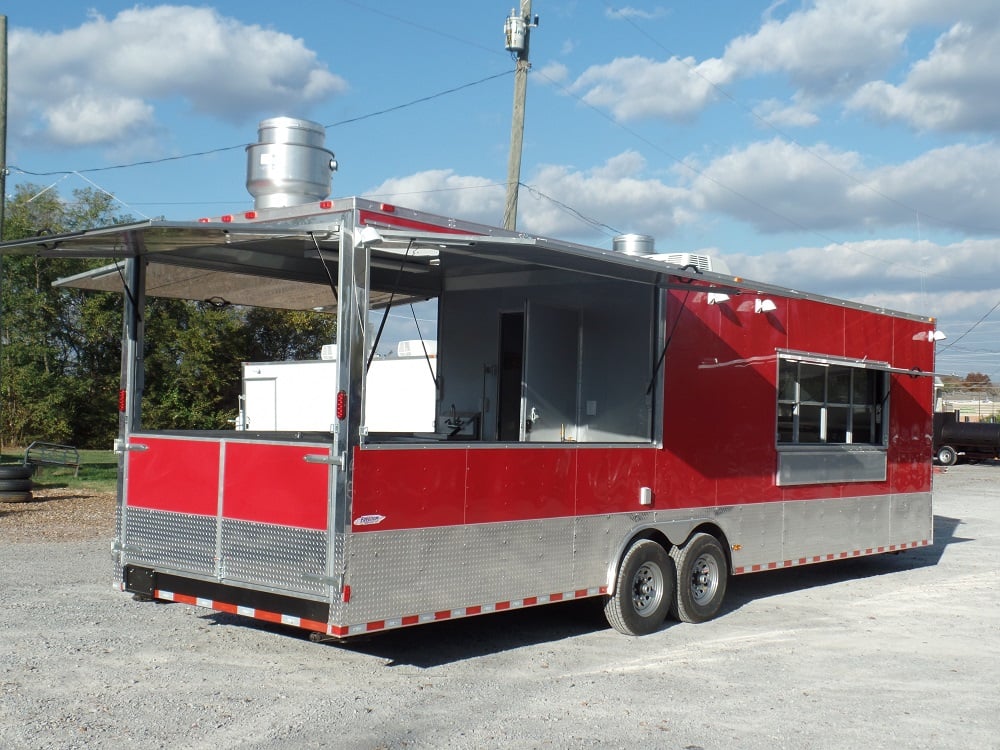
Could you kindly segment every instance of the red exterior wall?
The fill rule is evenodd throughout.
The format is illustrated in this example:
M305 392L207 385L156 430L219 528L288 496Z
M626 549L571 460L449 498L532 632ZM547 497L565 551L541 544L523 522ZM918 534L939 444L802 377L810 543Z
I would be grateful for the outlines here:
M934 346L925 337L932 324L886 316L827 303L768 296L778 307L770 313L754 313L754 294L735 296L725 303L710 306L703 291L669 292L667 333L672 336L664 363L664 448L571 445L519 446L513 448L463 447L355 450L352 517L385 516L380 523L353 528L362 531L499 522L645 510L638 502L640 487L653 487L655 509L664 509L909 492L929 492L931 483L930 442L931 378L891 375L887 481L778 487L775 480L778 460L775 444L777 349L887 362L894 366L932 371Z

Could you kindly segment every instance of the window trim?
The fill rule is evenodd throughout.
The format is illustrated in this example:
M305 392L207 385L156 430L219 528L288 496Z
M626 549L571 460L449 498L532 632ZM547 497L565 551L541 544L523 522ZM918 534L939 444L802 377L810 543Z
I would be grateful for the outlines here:
M888 375L893 369L888 362L849 358L779 349L776 358L775 411L775 444L777 455L776 485L783 486L879 481L885 481L887 477L887 459L890 381ZM777 417L781 404L790 402L778 399L780 384L780 369L783 362L790 362L871 370L886 373L883 380L881 433L878 443L824 443L778 442ZM845 406L853 411L853 401ZM826 396L824 392L824 414L826 407ZM796 403L800 403L796 393Z
M822 413L821 419L824 426L828 421L828 409L831 405L825 392L821 403L815 400L801 401L797 391L794 401L780 398L780 383L781 367L783 362L790 362L828 367L843 367L864 370L873 370L885 373L893 371L888 362L864 359L855 359L777 349L776 406L776 427L778 413L782 404L794 403L797 407L804 403L811 405L821 404ZM807 449L815 447L830 448L837 446L845 446L853 448L884 448L887 444L887 432L884 427L888 422L889 400L889 383L887 378L883 378L882 396L873 406L881 405L883 412L881 421L882 427L881 434L878 442L801 442L796 439L789 441L779 441L777 428L775 432L775 444L778 449L789 448ZM856 405L853 400L853 379L852 377L851 400L847 403L835 403L834 407L846 409L850 414ZM870 404L858 404L865 407ZM797 386L800 381L796 378Z

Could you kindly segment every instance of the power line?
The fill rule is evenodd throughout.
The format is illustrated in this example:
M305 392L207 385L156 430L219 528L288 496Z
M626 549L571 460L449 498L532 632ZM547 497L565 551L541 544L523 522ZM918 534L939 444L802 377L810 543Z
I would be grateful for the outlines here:
M948 344L940 349L937 353L939 356L963 339L991 315L1000 305L1000 301L998 301L992 308L967 330Z
M355 0L339 0L341 2L387 18L402 24L407 25L425 32L448 39L453 41L498 55L506 55L497 48L486 46L462 37L444 32L440 28L424 25L370 6Z
M61 170L42 172L31 171L11 164L10 169L27 176L44 177L63 175L78 175L153 165L192 158L207 156L250 147L252 143L239 144L173 156L100 167L70 170ZM332 123L322 127L328 129L358 122L427 102L503 77L511 75L515 72L511 69L464 84L447 89L378 111Z
M343 120L323 126L328 129L354 123L396 111L429 101L506 76L513 75L514 70L509 70L491 75L481 79L445 90L398 105L364 115Z

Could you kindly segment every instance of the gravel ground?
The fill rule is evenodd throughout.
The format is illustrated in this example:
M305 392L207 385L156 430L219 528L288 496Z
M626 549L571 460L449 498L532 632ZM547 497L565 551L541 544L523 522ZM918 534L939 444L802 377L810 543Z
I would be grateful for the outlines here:
M118 748L133 741L144 748L424 748L649 746L682 750L744 748L1000 748L1000 465L957 466L936 476L936 542L927 549L735 578L722 617L702 625L671 624L652 636L630 639L606 627L597 601L576 602L408 629L345 645L312 643L300 633L183 605L137 602L110 587L113 497L45 490L34 503L0 507L0 748Z

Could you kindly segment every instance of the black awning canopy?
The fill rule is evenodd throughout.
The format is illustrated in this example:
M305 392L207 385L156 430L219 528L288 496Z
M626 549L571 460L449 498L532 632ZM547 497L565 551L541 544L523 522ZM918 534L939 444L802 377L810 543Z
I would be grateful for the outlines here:
M337 278L342 226L336 220L310 225L192 223L152 220L144 222L21 240L0 245L0 253L69 258L108 258L116 263L55 282L59 286L105 291L122 291L123 285L120 264L125 258L144 257L147 263L147 295L297 310L331 310L337 303L329 281ZM496 277L498 285L510 274L559 275L563 282L614 279L662 287L697 282L706 292L721 285L732 294L734 279L638 256L531 236L494 236L382 229L358 234L370 252L370 303L373 308L386 304L392 295L394 304L436 296L450 284L461 284L463 279Z

